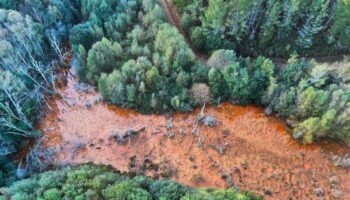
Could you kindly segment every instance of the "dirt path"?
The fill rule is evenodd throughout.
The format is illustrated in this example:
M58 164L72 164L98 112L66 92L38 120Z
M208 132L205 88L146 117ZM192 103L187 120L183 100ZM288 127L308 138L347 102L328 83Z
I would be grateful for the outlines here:
M350 175L349 170L335 167L331 156L349 154L350 150L335 143L325 143L320 145L302 146L294 142L287 133L284 122L273 117L265 117L262 109L253 106L243 107L225 103L220 108L209 107L205 110L206 114L218 119L218 125L212 128L204 125L200 125L199 136L192 136L191 131L199 109L190 114L178 113L172 117L173 130L175 134L171 137L166 133L170 131L166 127L170 117L155 115L142 115L132 110L124 109L101 102L98 93L92 90L88 91L79 91L80 86L72 75L69 75L68 86L61 89L66 99L51 99L50 103L54 110L40 123L40 128L43 132L46 148L54 149L56 153L53 164L62 165L88 163L112 165L115 169L124 172L144 174L154 178L170 177L182 183L195 187L218 187L222 188L233 185L242 190L250 190L269 199L332 199L339 194L339 199L350 199ZM123 134L129 130L141 130L137 135L125 140L125 144L118 144L114 136L118 133Z
M197 59L198 60L203 63L206 63L208 59L208 56L204 54L201 53L195 49L191 43L191 42L187 35L182 28L180 24L181 22L181 18L176 10L172 4L172 1L170 0L161 0L160 2L162 6L163 7L169 22L171 24L175 26L183 36L185 39L189 47L191 48L195 55Z

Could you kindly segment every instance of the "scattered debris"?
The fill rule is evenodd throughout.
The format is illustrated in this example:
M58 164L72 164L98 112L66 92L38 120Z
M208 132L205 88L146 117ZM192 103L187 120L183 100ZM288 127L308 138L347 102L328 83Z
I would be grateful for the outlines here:
M270 116L272 115L273 111L272 106L268 106L264 111L265 115Z
M86 144L83 142L80 141L78 142L73 145L72 156L73 160L75 158L77 153L81 150L86 148Z
M199 137L201 138L198 138L197 145L198 148L202 148L205 140L203 137Z
M16 177L19 179L23 179L27 177L28 176L28 172L27 169L23 168L17 168L16 173Z
M223 179L224 179L228 187L234 187L235 185L232 177L230 173L220 173L219 171L218 175Z
M204 104L202 108L200 113L198 114L194 123L192 131L192 135L197 136L198 136L199 127L200 123L205 117L204 111L206 104Z
M341 156L334 155L332 158L335 163L336 168L337 167L350 168L350 159L349 154L345 154L347 155Z
M342 194L342 192L340 190L336 189L332 189L332 193L333 197L337 199L341 198Z
M185 129L182 125L179 130L179 134L183 136L185 135Z
M95 87L92 86L88 84L79 82L80 83L75 84L74 86L77 91L89 93L95 92Z
M317 188L313 190L315 191L313 192L315 192L317 197L321 197L325 195L324 190L321 188Z
M225 148L219 144L215 146L216 149L219 155L223 155L225 152Z
M196 174L192 176L191 181L195 183L195 184L199 184L205 181L204 177L200 174Z
M241 163L242 168L246 170L247 168L248 170L248 163L245 159L245 161Z
M211 164L209 165L213 168L218 168L221 166L210 156L208 156L208 158Z
M177 169L173 166L169 160L163 160L160 164L160 173L161 177L166 178L170 178L176 175L177 173Z
M223 131L224 137L226 137L230 135L231 133L231 131L227 129Z
M87 109L91 109L92 108L92 104L89 102L85 104L85 106Z
M350 141L348 141L345 143L348 148L350 148Z
M298 131L294 131L292 135L295 140L299 140L302 139L302 138L304 134L302 132Z
M267 195L271 196L273 193L271 189L269 188L264 188L263 190L265 195Z
M143 133L146 129L147 128L143 127L137 130L128 130L123 134L117 133L109 138L110 139L115 139L118 144L125 144L127 140L134 136L135 136L141 133L142 131Z
M157 130L159 129L153 128L152 134L155 135L159 133L161 133L161 131Z
M136 157L137 159L136 155L132 156L128 159L130 159L129 164L129 168L135 168L137 165L137 161Z
M195 156L194 155L190 155L189 158L189 160L193 162L195 160Z
M147 171L151 171L149 172L153 173L153 177L158 177L157 171L159 170L159 165L152 162L152 161L150 157L146 157L143 161L140 167L139 166L138 174L143 174L143 175L147 173Z
M226 151L229 146L229 143L227 142L226 141L224 145L217 144L215 147L217 151L219 154L220 155L224 155Z
M217 119L214 118L210 116L205 116L202 121L203 121L204 125L211 127L215 127L217 124Z
M167 121L166 126L166 130L167 128L166 135L168 138L172 138L175 137L175 132L173 128L174 127L173 125L173 121L172 123L173 118L171 118Z
M338 182L337 176L334 175L330 177L329 180L330 183L335 184Z

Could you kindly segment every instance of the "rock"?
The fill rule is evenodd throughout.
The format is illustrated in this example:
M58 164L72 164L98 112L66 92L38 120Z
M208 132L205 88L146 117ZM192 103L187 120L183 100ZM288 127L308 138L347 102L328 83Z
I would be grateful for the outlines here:
M85 148L86 146L86 144L82 142L77 142L79 143L75 143L73 146L73 149L74 151L78 151Z
M338 159L340 157L336 155L332 155L332 160L334 161Z
M230 130L227 129L223 131L224 137L226 137L230 135L231 134Z
M125 144L126 143L126 139L122 134L118 133L116 134L110 138L114 138L117 143L120 144Z
M196 158L192 155L190 155L189 158L189 160L193 162L195 159Z
M273 111L272 107L270 106L268 106L264 111L265 115L270 116L272 115Z
M16 171L16 177L19 179L23 179L27 177L28 175L28 174L27 170L22 168L18 168Z
M129 168L135 168L137 164L137 159L135 158L138 158L134 155L135 156L132 156L128 159L130 160L129 163Z
M87 103L86 102L85 107L88 109L92 108L92 104L91 103Z
M287 118L286 122L288 126L293 126L294 122L292 120L288 119ZM278 116L276 117L280 117L282 116Z
M340 167L346 168L350 168L350 159L349 155L346 155L342 157L340 156L335 155L333 156L332 157L333 161L335 162L335 166Z
M324 190L321 188L317 188L315 189L314 190L314 191L318 197L324 196Z
M157 134L162 132L158 130L159 129L153 128L152 135L156 135Z
M336 198L340 198L342 194L342 192L340 190L334 189L333 188L332 193L333 197Z
M348 148L350 148L350 141L348 141L345 143Z
M337 177L338 176L333 175L335 176L332 176L329 178L329 182L333 184L337 183L338 182Z
M234 187L235 185L235 184L232 177L230 173L219 173L218 175L224 180L225 180L226 183L228 187Z
M182 126L181 125L179 132L180 135L185 135L185 128Z
M79 91L88 93L90 92L94 92L95 90L96 89L92 86L84 83L77 83L79 84L75 84L75 89Z
M242 173L241 172L239 167L234 167L234 171L233 169L234 173L238 174Z
M225 147L220 145L216 145L216 149L219 155L221 155L225 154L226 148Z
M130 138L137 135L141 132L145 131L146 129L147 128L143 127L138 130L134 130L130 129L128 130L123 134L117 133L110 137L109 139L115 139L118 144L125 144L128 138Z
M264 188L264 194L271 196L272 194L272 190L269 188Z
M130 137L135 135L138 134L138 131L132 130L128 130L124 133L124 137Z
M243 161L245 162L241 163L242 168L246 170L248 167L248 162L247 161Z
M298 131L294 131L293 133L293 137L295 140L299 140L302 139L303 135L303 133Z
M217 119L214 118L210 116L205 116L203 120L204 125L212 127L215 127L217 124Z

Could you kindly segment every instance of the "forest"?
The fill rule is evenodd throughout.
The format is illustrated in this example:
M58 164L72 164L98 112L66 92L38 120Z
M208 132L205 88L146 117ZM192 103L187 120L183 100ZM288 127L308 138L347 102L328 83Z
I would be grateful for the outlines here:
M107 167L96 167L86 165L76 168L69 167L54 171L50 171L36 175L28 179L17 182L10 187L8 191L12 199L19 200L42 199L54 200L67 199L106 199L110 200L123 199L130 200L172 199L187 200L206 199L221 200L228 199L251 200L260 200L249 193L241 194L232 189L224 190L195 190L181 185L170 180L162 180L154 181L148 178L138 176L130 179L126 176L111 172Z
M305 57L310 56L333 55L349 51L349 8L349 0L334 1L326 0L315 1L287 0L280 1L274 0L260 0L256 1L246 0L236 0L232 1L222 0L211 0L207 1L197 0L190 1L182 0L175 0L174 4L178 6L182 13L181 24L184 30L190 37L191 41L198 50L205 52L209 52L218 49L234 49L242 55L249 56L255 56L262 55L274 57L286 57L295 52Z
M24 162L15 162L14 155L42 136L42 131L35 126L52 107L47 99L64 97L56 83L62 79L62 70L75 66L80 81L96 87L105 102L145 114L163 114L179 112L189 113L204 105L219 106L225 102L246 106L255 105L264 108L266 116L274 115L284 120L290 128L292 137L302 144L318 143L323 140L335 140L341 143L350 143L350 61L348 57L350 46L350 0L344 0L257 0L173 0L173 4L180 17L179 28L170 23L161 1L151 0L0 0L0 186L9 187L0 192L0 199L158 199L166 200L220 199L252 199L259 198L247 193L240 193L235 190L195 190L168 180L154 181L145 177L128 178L109 171L103 167L83 166L76 168L69 167L30 176L34 173L46 171L48 164L39 160L52 156L49 151L34 148ZM336 62L318 62L319 58L339 58ZM198 59L198 53L207 57L207 61ZM283 64L275 61L283 59Z

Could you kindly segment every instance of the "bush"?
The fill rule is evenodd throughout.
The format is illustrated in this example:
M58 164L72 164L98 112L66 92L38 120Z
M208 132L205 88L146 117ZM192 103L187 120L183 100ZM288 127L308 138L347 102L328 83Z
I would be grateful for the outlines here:
M117 43L113 43L108 40L109 39L104 38L99 42L95 43L89 51L87 59L87 72L84 78L86 80L87 80L92 83L96 83L101 73L108 73L112 72L113 69L117 69L121 67L120 66L117 59L121 57L122 57L122 50L121 46Z
M163 199L180 200L180 198L186 194L190 189L180 185L178 183L168 180L164 181L156 181L151 184L150 189L150 190L153 195L155 199Z
M75 46L82 45L86 49L90 49L94 43L101 40L104 35L102 29L96 25L95 25L91 22L87 22L80 24L76 25L71 29L69 37L70 44L74 47Z
M238 60L234 51L230 50L218 50L214 52L213 53L207 62L207 65L212 68L221 69L228 65L236 63Z
M150 194L145 190L139 187L141 186L136 183L131 181L125 181L120 183L119 183L109 186L102 192L103 194L104 199L113 200L151 200L152 198Z
M192 31L190 37L191 42L196 49L200 51L205 51L206 49L206 44L207 40L206 38L207 30L205 28L199 27L195 27Z

